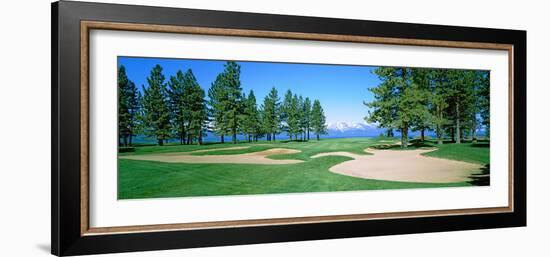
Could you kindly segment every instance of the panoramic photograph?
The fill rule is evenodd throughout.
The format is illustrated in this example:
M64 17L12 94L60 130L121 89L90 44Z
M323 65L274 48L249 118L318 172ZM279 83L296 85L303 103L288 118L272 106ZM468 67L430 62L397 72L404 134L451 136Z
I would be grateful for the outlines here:
M490 71L484 70L290 63L220 60L180 59L118 56L118 199L133 199L290 193L485 186L490 186Z

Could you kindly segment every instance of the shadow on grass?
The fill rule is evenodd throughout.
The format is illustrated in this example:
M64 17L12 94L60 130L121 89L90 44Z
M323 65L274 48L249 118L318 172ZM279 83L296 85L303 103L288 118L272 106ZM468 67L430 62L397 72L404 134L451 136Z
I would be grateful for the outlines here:
M381 144L379 145L371 146L371 148L379 150L395 150L402 149L400 145L390 144Z
M312 140L310 139L311 140L295 139L292 140L289 139L285 140L280 140L276 142L285 143L300 142L308 142ZM317 141L316 139L315 141Z
M418 139L414 139L409 141L410 144L409 144L407 148L401 148L401 145L395 144L381 144L373 146L372 147L372 148L380 150L412 150L420 148L432 147L435 145L431 142L427 141L422 141Z
M468 182L468 183L472 185L481 186L489 186L490 184L490 166L491 165L487 164L485 166L481 168L481 172L477 174L474 174L468 177L472 180Z
M486 142L481 143L479 142L475 143L473 143L469 146L471 147L480 148L490 148L490 143Z

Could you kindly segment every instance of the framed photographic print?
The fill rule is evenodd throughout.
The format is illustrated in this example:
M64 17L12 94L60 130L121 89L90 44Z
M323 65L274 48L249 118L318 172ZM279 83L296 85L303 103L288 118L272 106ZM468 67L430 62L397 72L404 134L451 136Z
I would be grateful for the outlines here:
M52 254L71 255L384 235L522 226L526 226L526 31L229 12L61 1L52 4Z

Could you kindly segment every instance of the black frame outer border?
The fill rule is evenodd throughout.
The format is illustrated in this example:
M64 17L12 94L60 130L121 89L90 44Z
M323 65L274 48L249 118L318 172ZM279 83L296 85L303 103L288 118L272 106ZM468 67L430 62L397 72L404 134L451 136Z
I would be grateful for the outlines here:
M51 216L51 253L57 255L73 255L169 249L278 242L403 234L526 226L526 31L460 27L326 18L246 13L125 5L62 1L52 3L52 61L52 134L51 191L52 197ZM80 30L81 20L225 28L368 36L512 44L514 48L514 114L514 212L507 213L464 215L395 219L249 227L101 235L81 237L80 231Z

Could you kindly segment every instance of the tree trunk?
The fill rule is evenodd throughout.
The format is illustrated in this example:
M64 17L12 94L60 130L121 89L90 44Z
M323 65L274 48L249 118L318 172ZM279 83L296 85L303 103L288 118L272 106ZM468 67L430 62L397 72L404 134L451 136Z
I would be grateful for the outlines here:
M126 147L128 146L128 137L126 134L123 138L123 146Z
M237 129L233 128L232 133L232 143L235 144L237 143L236 130Z
M132 146L132 140L133 136L131 133L129 136L129 146Z
M158 140L158 144L159 146L163 146L163 139L156 139Z
M425 138L425 130L423 127L421 130L421 142L424 142Z
M477 141L476 133L477 127L477 123L475 119L475 116L472 123L471 135L472 143L476 143Z
M443 118L443 112L441 107L442 106L438 104L436 107L436 112L438 120L438 124L436 124L436 133L438 144L441 145L443 144L442 138L443 136L443 132L440 124Z
M276 141L276 134L274 133L273 132L272 141Z
M203 141L202 136L202 131L203 130L199 131L198 140L198 145L202 145Z
M222 133L221 138L221 143L224 144L224 136Z
M320 140L319 135L318 133L316 136L316 137L318 141Z
M408 146L408 126L407 128L406 126L401 129L401 148L407 148Z
M461 132L460 125L460 114L459 103L458 100L455 106L456 116L456 129L455 127L456 135L456 139L455 143L458 144L462 143L461 142L461 135L460 130Z
M308 127L307 132L307 139L309 142L310 136L310 131Z
M443 144L442 138L442 134L441 129L439 125L436 125L436 133L438 144L441 145Z
M184 123L182 119L180 126L181 126L180 142L180 144L184 144L185 143L186 133Z

